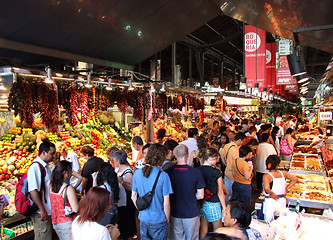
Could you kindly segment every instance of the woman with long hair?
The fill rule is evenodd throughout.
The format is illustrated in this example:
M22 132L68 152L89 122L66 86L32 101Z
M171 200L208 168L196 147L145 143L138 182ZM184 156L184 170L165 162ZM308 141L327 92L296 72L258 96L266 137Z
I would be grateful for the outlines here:
M224 191L223 190L224 186L222 178L222 174L220 170L216 168L216 164L219 158L219 154L217 150L212 148L206 148L201 152L199 157L202 165L199 168L204 178L206 185L205 190L205 194L202 205L200 208L200 219L201 217L200 225L200 240L206 235L208 231L209 223L211 222L214 230L222 226L222 215L221 204L224 212L226 208Z
M288 128L285 135L282 138L280 143L280 147L281 159L282 160L290 161L293 151L294 143L292 137L292 135L294 131L292 128Z
M71 240L71 235L72 223L74 216L67 217L65 214L64 203L64 199L66 196L66 207L71 209L73 213L78 212L79 206L75 190L72 186L67 184L66 180L70 179L72 174L72 164L67 161L59 161L56 165L52 173L51 177L49 193L51 205L52 213L52 220L53 226L60 240Z
M88 192L85 197L81 200L80 205L80 210L72 225L72 239L75 240L89 239L90 240L104 240L117 239L119 235L119 231L117 226L104 226L99 224L99 223L107 213L111 205L111 199L109 191L103 188L97 187L92 187Z
M156 178L157 182L154 195L150 204L149 207L139 212L140 228L140 235L142 240L155 239L167 239L168 235L168 225L170 213L170 206L169 195L173 193L170 179L167 173L160 170L160 167L166 158L167 152L168 152L165 146L155 143L149 149L145 159L146 164L142 169L138 169L134 174L132 188L132 199L135 204L138 197L142 197L147 193L152 190ZM158 180L157 177L160 171L160 173Z
M199 152L203 150L208 147L208 142L206 138L202 136L198 136L196 142L197 140L197 145L198 149L191 152L190 158L189 165L197 168L201 165L200 163L199 156Z
M102 163L98 172L96 180L97 182L97 186L104 188L110 192L111 202L112 206L109 211L108 215L103 218L101 222L102 225L115 224L117 221L117 203L119 199L119 188L117 174L116 174L114 169L110 163Z

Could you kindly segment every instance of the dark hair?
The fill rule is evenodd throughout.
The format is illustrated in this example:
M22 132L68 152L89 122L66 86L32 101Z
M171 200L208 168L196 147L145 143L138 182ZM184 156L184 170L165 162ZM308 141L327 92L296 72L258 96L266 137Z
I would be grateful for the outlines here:
M94 149L92 147L88 146L84 146L81 150L81 154L82 152L83 156L88 155L90 157L94 156Z
M262 142L267 142L270 136L268 133L263 133L261 136Z
M235 136L235 140L234 138L235 141L242 140L243 141L246 137L246 135L242 132L238 132Z
M164 138L166 134L166 130L163 128L162 128L158 130L156 134L157 139L163 139Z
M249 133L256 132L257 132L257 128L254 126L252 126L248 129Z
M119 187L117 174L116 174L114 169L110 163L106 162L100 165L100 168L98 172L97 179L97 185L100 186L104 184L104 182L107 182L111 189L112 193L112 198L113 196L112 203L113 203L117 202L119 199Z
M323 134L323 130L321 128L317 127L316 129L321 133L319 134Z
M142 149L142 152L146 149L150 147L152 144L150 143L148 143L144 145Z
M232 238L224 234L220 233L210 232L212 233L207 233L207 235L201 240L232 240Z
M219 124L219 121L215 120L213 123L213 127L214 126L217 124Z
M242 146L239 148L239 157L243 158L244 157L248 155L248 154L252 152L252 151L251 147L250 147L246 145Z
M144 144L142 138L139 136L134 136L132 140L133 145L135 143L141 146Z
M198 129L196 128L190 128L188 131L188 136L189 138L193 138L194 136L198 135Z
M168 150L165 146L158 143L155 143L150 147L147 154L145 158L145 163L147 164L143 167L142 172L143 170L143 176L148 178L152 170L152 166L153 167L161 166L165 160Z
M213 148L206 148L199 152L199 158L202 166L203 164L203 163L209 159L209 157L215 157L219 156L219 154L217 150Z
M201 128L203 128L207 126L208 124L205 122L204 121L201 125Z
M243 131L243 127L240 125L238 125L235 127L235 131L239 131L237 132Z
M230 213L231 217L232 218L237 220L237 223L240 228L248 228L251 222L251 214L250 207L247 202L233 198L229 200L230 209Z
M118 150L120 150L116 147L109 147L107 150L106 155L111 156L112 156L112 153Z
M109 209L110 198L110 194L109 191L103 188L99 187L92 187L88 192L84 198L80 201L80 209L78 214L79 214L77 221L81 223L88 221L98 222L103 219L103 218L106 214Z
M222 137L222 136L226 137L227 141L226 139L226 144L230 142L229 137L228 138L227 134L223 133L221 135L220 142Z
M280 163L280 157L277 155L269 155L266 160L266 168L269 170L275 170L276 168ZM269 169L268 165L270 162L271 166Z
M50 148L55 148L55 144L47 140L45 140L40 144L39 149L39 154L40 156L42 152L45 151L47 154L50 150Z
M169 151L173 151L176 146L178 146L178 145L177 141L173 140L167 140L164 144L164 145Z
M201 136L197 137L197 145L199 150L202 149L207 148L208 145L207 140L205 137Z
M52 171L50 183L51 188L52 192L57 193L58 193L61 187L65 181L64 176L65 172L71 173L72 171L72 163L65 160L64 160L57 163L53 171Z
M246 124L247 126L248 122L248 119L243 119L242 122L242 124Z
M127 159L127 154L126 152L122 150L119 150L115 152L112 155L112 156L114 160L114 161L118 162L123 165L129 165Z
M289 134L293 133L294 130L292 128L288 128L286 131L286 135Z
M247 146L258 146L259 144L258 140L254 138L250 140L247 144Z
M213 141L211 144L211 145L215 145L218 146L218 149L222 148L221 147L221 143L217 141Z
M220 132L220 134L222 134L226 132L227 128L226 126L221 126L219 130Z
M274 126L271 133L273 134L277 134L280 128L276 126Z
M195 118L195 122L197 120L200 120L199 116L196 116Z

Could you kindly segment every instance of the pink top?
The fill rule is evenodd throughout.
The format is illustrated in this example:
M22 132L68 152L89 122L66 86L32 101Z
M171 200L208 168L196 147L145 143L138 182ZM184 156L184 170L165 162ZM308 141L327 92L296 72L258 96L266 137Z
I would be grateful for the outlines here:
M64 198L62 195L63 191L65 188L66 187L62 187L59 192L60 193L52 193L50 190L49 195L51 204L52 216L52 224L65 223L63 222L73 221L75 217L75 216L70 217L66 217L63 203L64 205ZM68 199L68 194L67 196L66 203L65 205L70 207L70 205Z

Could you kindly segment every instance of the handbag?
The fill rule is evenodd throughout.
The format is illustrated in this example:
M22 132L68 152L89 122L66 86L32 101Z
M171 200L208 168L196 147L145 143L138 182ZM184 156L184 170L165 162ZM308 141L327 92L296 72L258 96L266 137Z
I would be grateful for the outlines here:
M65 188L64 197L64 206L65 216L67 217L71 217L75 215L77 213L75 212L74 212L70 206L66 206L67 192L67 190L69 186L68 184Z
M152 190L148 192L144 195L142 197L138 197L136 201L136 205L139 211L141 211L147 209L149 207L154 195L155 190L158 179L161 173L161 170L159 170L159 172L154 183Z
M280 153L284 155L288 155L292 154L292 150L290 149L288 145L287 140L281 140L280 147Z

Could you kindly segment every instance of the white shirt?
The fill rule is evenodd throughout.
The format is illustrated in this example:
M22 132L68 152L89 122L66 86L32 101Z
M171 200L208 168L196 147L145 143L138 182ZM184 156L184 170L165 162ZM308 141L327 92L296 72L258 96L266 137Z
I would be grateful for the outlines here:
M52 215L51 209L51 205L49 195L49 189L51 174L49 167L50 166L46 163L38 156L35 161L39 162L44 167L46 174L46 175L44 179L45 188L44 189L45 193L43 192L41 199L44 206L48 214L48 215ZM30 192L34 190L41 191L41 181L42 177L41 175L40 166L37 164L33 164L29 167L27 175L28 183L28 191ZM40 209L36 212L40 214ZM45 199L46 197L46 201L45 203Z
M77 240L111 240L111 238L110 234L108 230L105 226L101 225L96 222L92 222L86 221L88 222L78 223L78 220L77 222L78 217L76 217L72 224L72 239Z
M314 140L312 141L315 142L319 142L317 144L312 147L322 147L323 145L324 140L324 136L320 134L320 135L315 136Z
M276 135L278 138L282 138L280 137L284 136L284 130L282 126L278 126L279 128L279 130L277 134Z
M188 139L181 142L180 144L184 144L185 145L188 147L188 151L189 155L188 157L187 164L189 164L191 152L195 150L198 150L197 143L196 139L192 138L188 138Z
M259 146L259 153L256 157L256 171L262 173L267 173L269 172L266 167L266 160L269 155L275 155L277 154L275 149L273 145L268 143L260 143Z
M119 196L118 207L126 206L127 204L127 199L126 190L119 182ZM120 177L126 170L126 172L130 170L131 171L132 171L130 167L127 167L124 171L120 172L117 172L117 176ZM126 174L125 173L122 177L122 178L124 182L125 178Z
M65 159L61 156L60 157L60 161L65 160L67 161L72 163L72 168L75 172L79 172L80 171L80 167L77 155L72 151L68 151L67 156L67 158Z

